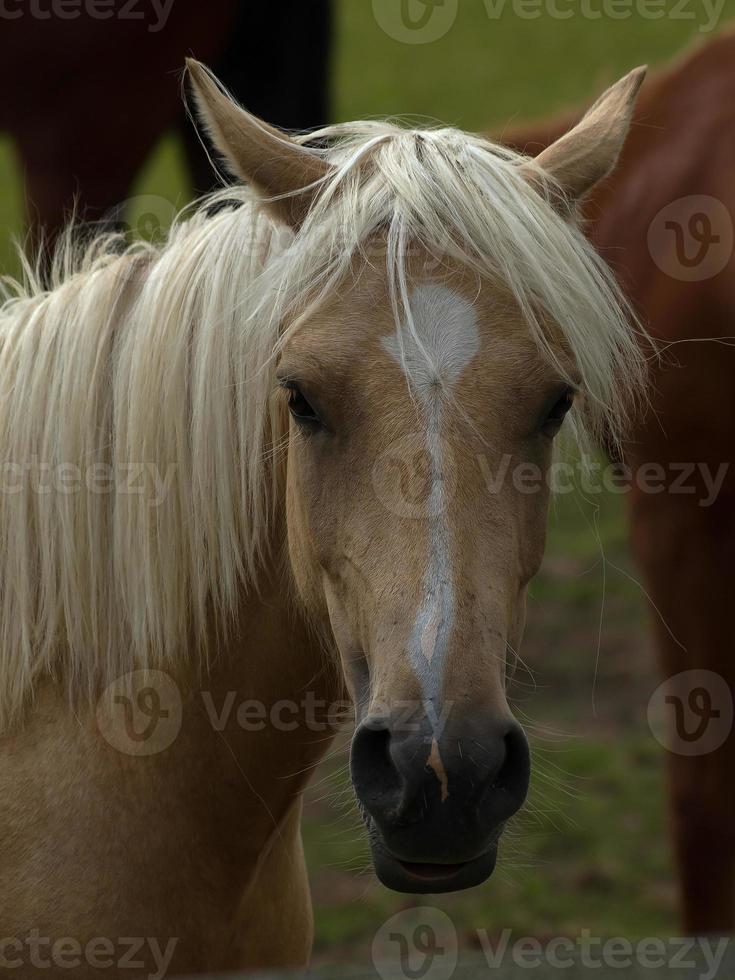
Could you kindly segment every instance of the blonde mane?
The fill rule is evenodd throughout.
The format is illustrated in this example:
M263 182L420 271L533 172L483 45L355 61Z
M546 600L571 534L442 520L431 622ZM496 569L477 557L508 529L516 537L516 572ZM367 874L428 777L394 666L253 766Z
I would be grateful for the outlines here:
M11 725L40 677L62 677L71 692L93 698L101 686L136 667L167 667L203 648L207 625L230 620L244 589L255 586L281 495L280 471L274 461L287 429L274 400L276 357L284 335L348 273L356 255L382 237L388 285L396 308L408 300L406 257L416 243L438 255L451 255L510 289L542 351L555 358L544 322L553 321L576 358L587 398L589 427L617 434L643 378L644 363L628 313L609 273L579 232L563 221L520 173L521 155L452 129L406 130L390 123L372 122L330 127L309 138L334 165L298 234L279 229L247 188L221 190L178 219L163 246L126 246L114 237L98 238L80 256L68 235L58 250L52 286L44 290L29 269L25 285L7 282L0 312L0 457L4 466L0 491L0 728Z

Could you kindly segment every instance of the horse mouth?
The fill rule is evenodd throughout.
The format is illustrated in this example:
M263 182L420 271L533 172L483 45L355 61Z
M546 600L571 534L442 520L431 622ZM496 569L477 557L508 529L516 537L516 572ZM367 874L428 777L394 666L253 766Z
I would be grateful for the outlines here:
M493 872L497 858L497 844L493 845L488 851L469 861L458 863L430 863L403 861L392 854L384 847L373 845L373 862L377 876L383 885L401 893L414 894L440 893L464 890L482 884Z
M405 894L438 894L469 889L485 882L493 873L497 860L501 827L487 849L477 857L459 863L419 862L400 859L388 849L376 824L358 798L358 807L366 828L375 872L381 884L390 889Z
M448 877L458 874L466 867L469 862L465 862L457 864L435 864L425 863L405 862L398 860L398 864L402 866L406 873L422 880L442 880Z

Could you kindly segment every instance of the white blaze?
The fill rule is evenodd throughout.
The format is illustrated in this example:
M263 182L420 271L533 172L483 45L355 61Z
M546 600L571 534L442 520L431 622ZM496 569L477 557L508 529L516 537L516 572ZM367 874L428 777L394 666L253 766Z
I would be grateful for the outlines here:
M407 375L412 390L420 401L425 420L425 434L431 481L427 511L429 526L428 556L422 591L422 599L409 643L409 655L426 697L438 707L441 697L443 672L453 624L455 599L449 528L447 524L442 430L446 406L454 387L480 349L480 339L475 309L463 296L443 286L431 284L416 287L409 298L413 324L401 323L399 336L392 335L383 339L383 347L401 366Z

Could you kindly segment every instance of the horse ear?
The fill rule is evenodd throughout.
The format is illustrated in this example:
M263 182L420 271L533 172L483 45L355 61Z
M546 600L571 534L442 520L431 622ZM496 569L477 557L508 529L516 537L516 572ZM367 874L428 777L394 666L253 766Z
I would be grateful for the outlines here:
M646 65L633 70L604 92L576 126L541 152L532 163L523 165L524 172L532 183L539 183L539 168L552 179L554 185L561 190L563 197L559 210L569 214L598 181L608 175L615 165L629 130L637 94L647 71ZM548 185L544 188L548 194Z
M282 133L239 107L222 89L214 77L204 65L193 59L187 59L187 66L200 116L216 147L233 173L252 184L260 194L269 199L268 205L274 217L297 229L304 219L323 179L331 168L329 164Z

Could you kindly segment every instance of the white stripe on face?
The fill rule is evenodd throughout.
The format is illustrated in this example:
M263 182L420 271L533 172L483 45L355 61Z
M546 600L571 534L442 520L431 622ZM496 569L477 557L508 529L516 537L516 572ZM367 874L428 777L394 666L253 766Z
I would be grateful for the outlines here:
M431 284L416 287L410 298L412 323L401 323L398 336L383 337L383 347L401 366L422 406L426 422L426 442L431 482L427 509L429 525L428 557L421 603L409 644L409 656L426 698L439 710L443 683L443 674L455 613L454 585L449 530L447 525L442 430L447 398L480 349L480 339L475 309L463 296L445 287Z

